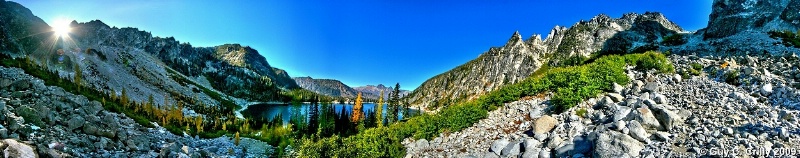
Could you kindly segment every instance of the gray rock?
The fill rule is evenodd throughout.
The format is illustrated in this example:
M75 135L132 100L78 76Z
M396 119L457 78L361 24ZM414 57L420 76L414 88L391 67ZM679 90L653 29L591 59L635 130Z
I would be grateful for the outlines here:
M531 149L538 148L541 146L541 142L535 139L527 138L529 139L525 139L522 143L523 146L526 151Z
M584 137L578 137L574 138L573 142L560 147L555 150L556 157L566 157L574 155L581 154L589 152L592 146L591 142L587 139Z
M429 142L425 139L420 139L415 142L417 148L424 149L428 147L429 146Z
M666 104L668 103L666 98L667 97L661 94L655 94L655 98L654 98L655 100L654 101L659 104Z
M24 127L25 119L22 117L17 116L13 115L10 115L8 116L9 120L8 124L9 126L9 130L14 131L16 131Z
M545 148L544 148L540 150L539 154L539 158L549 158L551 157L551 153L549 149Z
M660 123L664 128L664 129L668 131L673 129L676 126L683 123L683 119L676 113L661 107L658 108L654 108L653 111L655 116Z
M646 142L645 143L649 142L649 135L644 128L638 121L634 120L633 120L629 122L627 126L630 130L630 135L634 138L642 142Z
M549 149L553 149L558 147L564 142L561 137L558 136L554 134L549 137L549 142L548 140L547 146Z
M31 86L29 81L22 79L24 80L20 80L13 82L10 86L12 91L22 91L27 90Z
M503 148L501 154L499 154L503 157L517 156L520 155L521 150L520 148L521 142L517 141L518 142L513 142L508 144Z
M38 154L34 151L32 147L26 144L20 143L13 139L5 139L2 143L8 146L3 150L4 157L23 158L29 158L38 157Z
M8 138L8 129L3 127L1 127L3 125L0 125L0 134L0 138Z
M600 158L609 157L638 157L641 150L644 149L644 144L633 138L625 134L613 131L606 131L597 135L597 139L595 142L595 149L593 153L592 157L602 157Z
M659 90L659 86L657 82L647 82L644 87L643 90L645 92L657 92Z
M68 130L72 131L73 130L83 127L85 120L81 117L74 117L67 121L68 126Z
M483 157L484 158L500 158L498 154L491 152L486 152Z
M624 88L624 87L620 85L615 82L612 85L612 90L616 93L622 93L622 92Z
M549 136L545 133L534 133L534 137L536 140L543 141L548 138L546 137Z
M670 139L671 134L670 134L666 132L659 131L655 133L656 138L658 138L658 140L665 141L671 140Z
M498 155L502 154L502 150L510 143L508 140L504 139L498 139L500 140L495 140L492 144L490 150L496 154Z
M5 78L0 78L0 89L4 89L11 85L12 84L12 80Z
M768 84L763 85L760 90L761 94L764 96L768 96L773 93L773 88L772 84L766 83Z
M608 93L607 96L608 96L615 102L619 102L623 101L624 97L618 93Z
M681 76L678 74L674 74L672 80L675 82L681 82L682 80L682 76Z
M522 156L524 158L534 158L538 157L538 156L541 151L541 149L539 148L533 148L529 149L526 149Z
M617 106L616 109L617 109L614 114L613 116L613 120L616 121L622 120L626 118L632 110L630 107L624 106Z

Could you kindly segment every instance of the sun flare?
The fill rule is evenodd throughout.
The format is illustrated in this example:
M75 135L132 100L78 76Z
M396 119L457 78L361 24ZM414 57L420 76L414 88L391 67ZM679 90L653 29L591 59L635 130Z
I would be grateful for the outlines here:
M52 30L58 38L59 37L64 37L68 36L69 32L71 31L70 22L69 20L63 19L57 19L59 20L55 20L52 26Z

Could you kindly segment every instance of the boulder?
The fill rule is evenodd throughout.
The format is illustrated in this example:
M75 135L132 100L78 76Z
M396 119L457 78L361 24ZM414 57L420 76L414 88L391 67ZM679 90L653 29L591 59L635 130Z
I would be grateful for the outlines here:
M521 142L517 141L519 142L512 142L508 144L503 148L501 154L499 154L503 157L510 157L515 156L513 157L520 155L521 150L520 148Z
M533 122L533 129L534 133L539 134L546 133L552 130L558 123L558 121L554 118L548 115L543 115L545 116L540 117Z
M761 94L764 96L768 96L773 93L773 86L771 84L767 83L768 84L763 85L760 90Z
M613 121L617 121L625 119L629 114L632 110L630 107L624 106L617 106L616 110L614 113L613 117Z
M85 120L81 117L74 117L69 120L68 120L67 124L68 126L68 130L72 131L73 130L83 127Z
M682 76L679 74L674 74L672 80L675 82L681 82L682 80Z
M11 157L16 158L31 158L38 157L38 156L36 152L35 153L32 147L26 144L20 143L13 139L6 139L4 140L3 141L3 146L7 146L6 147L3 151L4 157L9 158Z
M595 142L594 151L592 157L602 158L606 158L629 157L638 157L641 150L645 147L642 143L628 135L624 134L614 131L604 131L598 134Z
M668 131L674 128L674 127L683 123L683 119L681 116L674 112L662 107L658 106L657 106L653 108L654 115L656 118L664 128L664 129Z
M647 82L644 87L643 90L643 91L648 92L657 92L659 90L659 86L657 82Z
M526 151L534 149L539 148L541 144L541 142L535 139L529 138L527 139L525 139L522 143L523 147Z
M491 152L493 152L498 155L500 155L502 154L502 150L505 149L506 146L510 144L510 143L508 140L504 139L498 139L500 140L495 140L492 144L490 148Z
M612 85L612 90L616 93L622 93L622 92L624 89L624 87L620 85L615 82Z
M417 148L424 149L428 147L429 146L429 142L425 139L420 139L416 141L415 144L417 145L415 145Z
M614 102L620 102L624 100L624 97L618 93L608 93L607 96L611 98Z
M637 121L635 120L631 120L633 121L628 122L627 127L628 127L630 131L630 135L634 138L642 142L646 142L645 143L649 142L649 135L646 131L644 127Z
M531 149L526 149L524 153L522 155L523 158L533 158L538 157L538 156L541 151L541 149L539 148L533 148Z
M655 95L654 99L655 103L660 104L668 104L666 97L667 96L665 96L661 94L655 94Z
M592 146L591 142L585 137L576 137L572 142L560 147L555 150L556 157L568 157L574 155L586 153L590 151Z
M648 107L642 107L641 108L637 108L631 115L632 120L634 120L638 122L647 130L659 130L663 128L656 117L655 117Z

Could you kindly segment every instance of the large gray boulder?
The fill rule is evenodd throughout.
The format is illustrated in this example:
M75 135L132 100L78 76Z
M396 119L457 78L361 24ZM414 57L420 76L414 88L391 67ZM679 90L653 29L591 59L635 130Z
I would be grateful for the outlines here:
M638 108L632 112L629 116L633 120L637 121L638 122L647 130L661 130L664 128L663 127L659 122L650 109L646 107L641 107L643 108Z
M642 142L644 142L646 143L650 141L648 137L650 136L645 129L638 121L634 120L628 122L627 127L628 127L630 131L630 135L634 138Z
M592 147L592 143L585 137L577 137L573 139L573 141L565 145L560 147L555 150L556 157L566 157L573 156L573 155L586 153L590 151Z
M504 139L498 139L500 140L495 140L492 144L490 148L491 152L493 152L498 155L500 155L502 154L502 150L510 143L508 140Z
M674 112L665 108L662 106L655 106L654 108L653 106L653 111L657 119L664 128L664 129L668 131L674 128L674 127L683 123L683 119L681 116Z
M508 144L503 148L501 154L499 154L503 157L509 157L516 156L520 155L521 149L520 150L520 145L523 143L518 141L516 142L512 142Z
M9 158L34 158L38 157L37 153L35 152L34 151L32 147L26 144L20 143L13 139L5 139L0 147L4 147L3 152L4 157Z
M619 132L613 131L604 131L597 134L597 137L595 141L594 150L592 157L601 158L607 158L630 157L638 157L642 149L644 149L644 144L633 138L628 135Z

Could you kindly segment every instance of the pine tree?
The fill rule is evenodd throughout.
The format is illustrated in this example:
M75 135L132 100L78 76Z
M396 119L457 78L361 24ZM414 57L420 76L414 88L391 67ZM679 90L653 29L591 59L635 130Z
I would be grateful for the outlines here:
M384 91L382 90L381 89L378 101L374 108L375 110L375 115L377 127L382 127L383 125L383 101Z
M399 83L397 83L394 88L393 92L391 94L390 104L391 110L390 112L392 113L391 117L389 118L389 122L394 123L395 121L396 123L398 119L400 102L399 97L399 90L400 86Z
M78 87L76 87L79 93L81 91L82 83L82 72L79 65L77 63L75 64L74 65L75 73L73 81L77 86Z
M353 112L351 120L353 122L358 122L364 117L362 107L363 107L362 102L361 93L360 91L357 95L357 97L355 103L353 107Z
M128 100L129 102L128 98L127 93L125 88L124 87L121 93L120 102L121 103L123 107L127 107L128 105Z
M317 132L319 124L319 106L318 102L319 98L315 95L311 100L311 105L309 108L308 112L309 117L307 134L313 134Z

